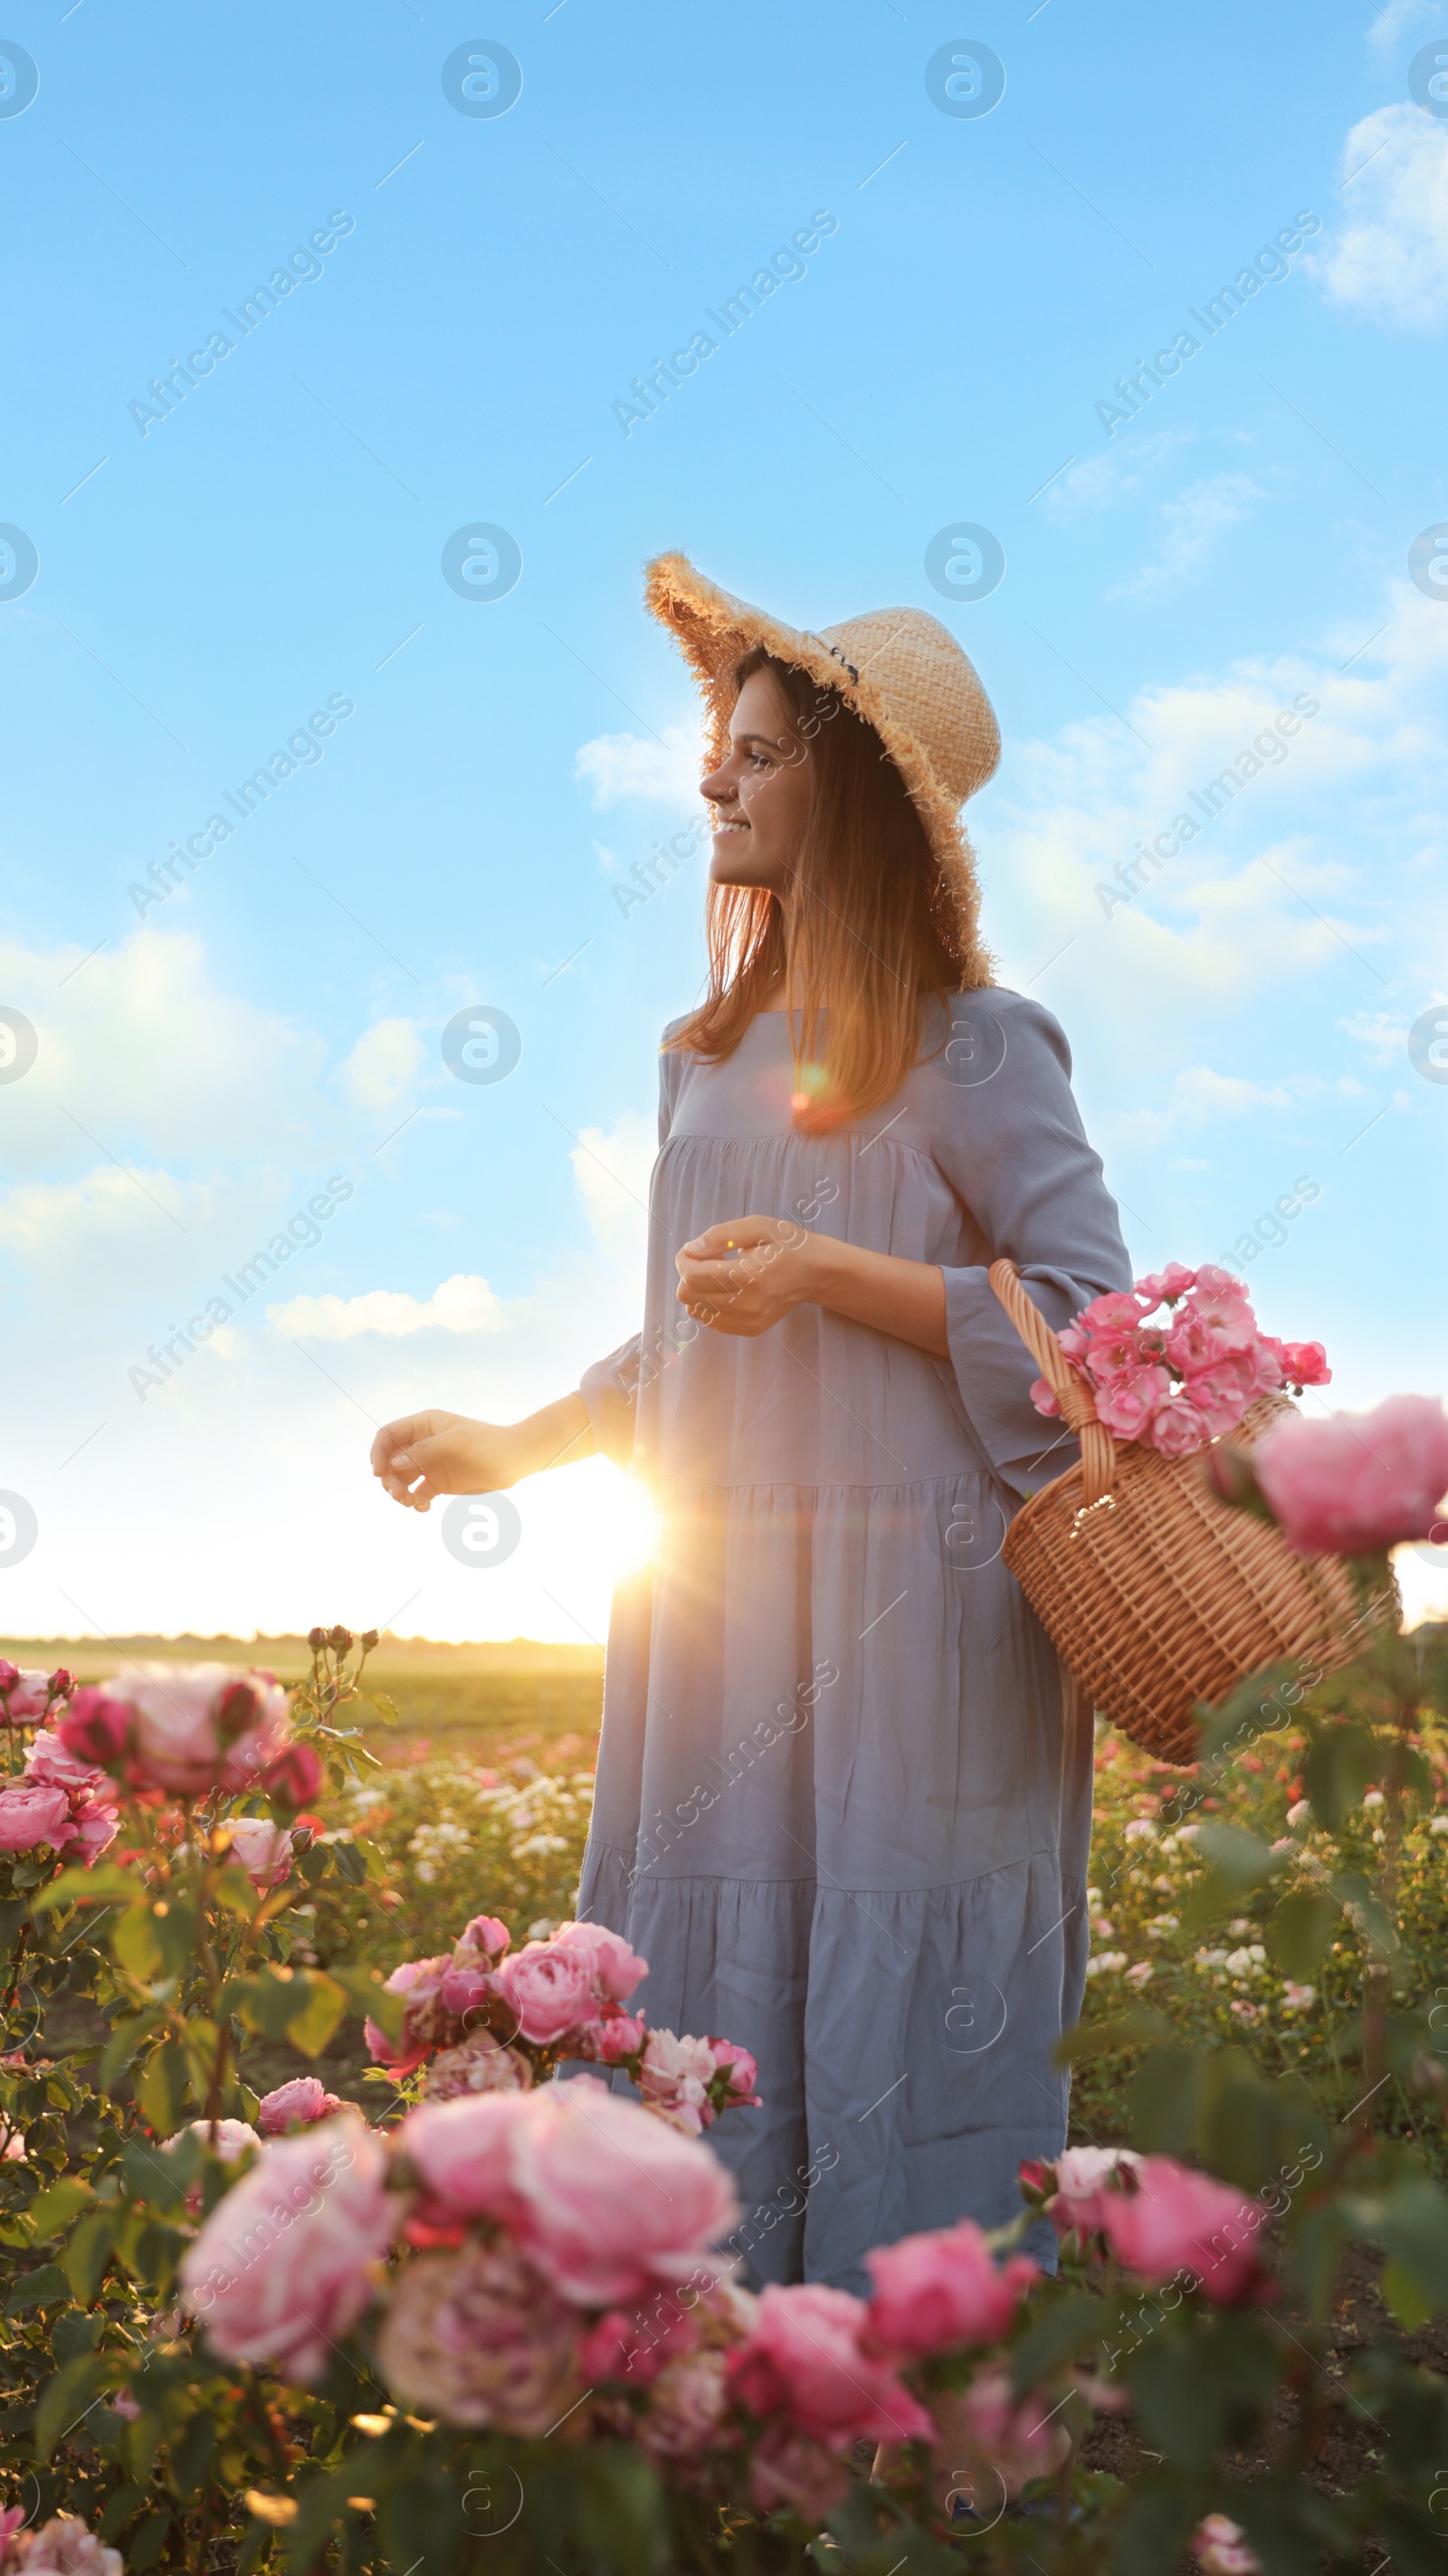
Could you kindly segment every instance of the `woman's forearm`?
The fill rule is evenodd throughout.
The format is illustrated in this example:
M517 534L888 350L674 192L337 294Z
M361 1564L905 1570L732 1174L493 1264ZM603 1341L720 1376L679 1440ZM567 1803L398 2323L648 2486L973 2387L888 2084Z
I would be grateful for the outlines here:
M944 1276L940 1266L889 1255L820 1237L813 1240L810 1262L814 1301L832 1311L944 1358L949 1356Z
M581 1394L575 1390L512 1426L508 1436L517 1443L521 1462L517 1471L519 1477L586 1458L594 1453L591 1421Z

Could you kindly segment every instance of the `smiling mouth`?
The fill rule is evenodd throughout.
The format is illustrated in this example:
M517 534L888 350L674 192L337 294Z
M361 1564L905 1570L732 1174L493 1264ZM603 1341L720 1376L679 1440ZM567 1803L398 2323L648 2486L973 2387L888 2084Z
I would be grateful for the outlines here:
M715 838L727 832L740 831L748 831L751 827L742 815L716 814L712 827Z

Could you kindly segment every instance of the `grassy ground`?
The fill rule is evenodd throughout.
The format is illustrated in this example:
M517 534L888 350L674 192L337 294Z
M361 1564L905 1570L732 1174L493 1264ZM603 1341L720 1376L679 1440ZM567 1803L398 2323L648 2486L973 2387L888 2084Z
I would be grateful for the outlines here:
M602 1691L601 1652L529 1643L452 1647L385 1638L368 1667L368 1682L396 1702L397 1724L365 1723L363 1739L379 1765L339 1817L387 1853L390 1887L359 1896L350 1932L365 1959L384 1968L446 1948L469 1916L483 1909L504 1917L518 1942L570 1915L587 1824ZM1108 2019L1139 1993L1190 2039L1243 2045L1269 2073L1299 2073L1336 2118L1357 2099L1352 2027L1362 1980L1358 1940L1346 1923L1314 1986L1293 1987L1271 1961L1254 1900L1227 1922L1193 1938L1181 1926L1198 1868L1189 1835L1176 1832L1184 1775L1153 1763L1105 1727L1096 1746L1096 1816L1091 1885L1092 1953L1085 2017ZM1448 1815L1422 1809L1406 1841L1403 1878L1406 1983L1417 1998L1435 1989L1448 1948ZM1288 1728L1239 1758L1218 1795L1195 1809L1277 1838L1299 1791L1300 1737ZM1073 2081L1073 2134L1082 2139L1123 2139L1134 2060L1125 2052L1085 2061ZM128 1654L266 1664L288 1679L306 1668L303 1639L118 1640ZM104 1678L121 1656L61 1641L0 1643L22 1665L65 1661L84 1678ZM1365 1803L1348 1827L1348 1866L1373 1870L1378 1810ZM1375 2108L1381 2127L1411 2135L1423 2109L1391 2085ZM361 2065L352 2024L322 2071L337 2089L354 2089ZM1448 1810L1448 1742L1428 1741L1441 1806ZM1420 2143L1440 2162L1437 2122Z

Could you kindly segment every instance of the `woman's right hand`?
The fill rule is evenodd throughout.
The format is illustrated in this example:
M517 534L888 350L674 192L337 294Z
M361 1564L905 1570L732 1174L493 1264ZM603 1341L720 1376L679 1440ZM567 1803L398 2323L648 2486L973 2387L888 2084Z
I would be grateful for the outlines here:
M493 1492L510 1486L529 1470L519 1435L523 1426L492 1426L442 1409L401 1417L380 1429L371 1448L371 1466L390 1496L399 1503L426 1512L435 1496Z
M489 1493L504 1489L530 1475L589 1456L593 1446L589 1417L581 1394L573 1392L511 1426L488 1424L440 1409L397 1418L379 1431L370 1450L372 1471L395 1501L425 1513L438 1495Z

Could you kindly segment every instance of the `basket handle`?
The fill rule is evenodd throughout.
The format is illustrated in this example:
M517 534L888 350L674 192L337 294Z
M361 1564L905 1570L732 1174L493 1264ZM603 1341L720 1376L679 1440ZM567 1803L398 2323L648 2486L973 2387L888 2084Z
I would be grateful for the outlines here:
M1059 1400L1066 1423L1080 1438L1083 1470L1083 1501L1089 1508L1109 1495L1114 1481L1115 1443L1110 1432L1097 1418L1093 1397L1085 1380L1067 1361L1055 1333L1021 1284L1017 1265L1002 1257L989 1265L989 1284Z

